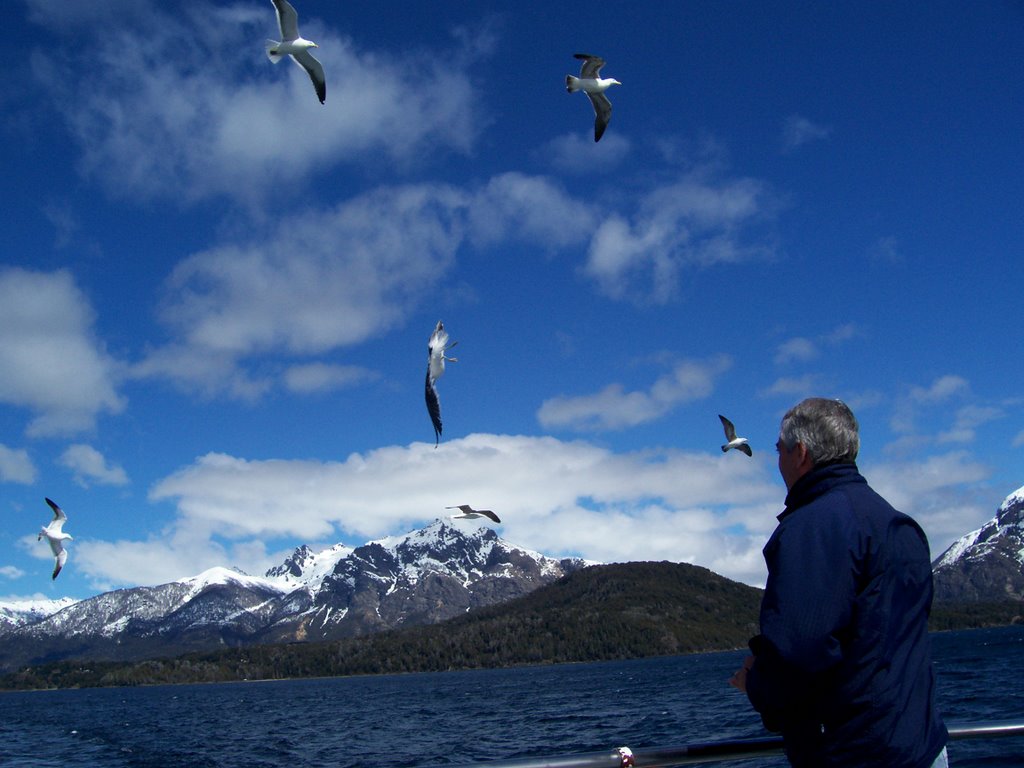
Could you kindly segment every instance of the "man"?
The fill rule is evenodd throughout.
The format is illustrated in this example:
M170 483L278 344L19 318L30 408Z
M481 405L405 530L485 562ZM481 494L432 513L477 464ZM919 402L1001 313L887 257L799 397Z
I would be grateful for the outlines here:
M779 470L789 492L777 527L763 551L769 572L760 612L760 634L749 641L752 654L729 682L746 693L768 729L782 733L787 756L793 766L885 766L889 768L926 768L946 765L947 732L937 708L927 623L933 594L929 549L925 534L912 518L896 510L869 487L855 463L859 448L858 424L851 410L841 401L812 398L799 403L784 416L777 445Z

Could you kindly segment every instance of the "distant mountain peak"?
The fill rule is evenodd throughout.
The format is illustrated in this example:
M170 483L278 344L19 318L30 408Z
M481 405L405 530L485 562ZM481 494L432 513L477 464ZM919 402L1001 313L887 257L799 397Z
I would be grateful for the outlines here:
M999 526L1002 527L1014 525L1018 526L1024 523L1024 487L1021 487L1006 498L998 510L996 519Z
M0 627L15 627L39 622L60 611L78 602L75 598L64 597L56 599L0 601Z
M352 553L353 549L345 544L339 543L322 550L316 551L306 545L299 546L282 564L268 570L264 576L269 579L279 582L294 589L301 588L318 589L325 577L334 572L338 562Z
M429 624L521 596L591 563L576 559L557 560L503 541L490 526L438 519L423 528L369 542L355 548L340 543L320 550L304 545L296 548L283 562L260 577L217 566L195 576L159 586L117 590L50 611L19 614L18 619L6 618L0 605L0 667L71 657L128 660L224 646L341 638L404 626Z
M999 601L1011 599L1024 599L1024 486L1006 497L993 518L980 528L965 535L951 545L934 563L935 599L939 601Z

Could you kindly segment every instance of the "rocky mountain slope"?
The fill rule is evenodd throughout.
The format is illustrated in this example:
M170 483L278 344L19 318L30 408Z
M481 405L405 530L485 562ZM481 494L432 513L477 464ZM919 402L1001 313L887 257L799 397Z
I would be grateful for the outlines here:
M260 578L217 567L190 579L158 586L117 590L83 600L48 615L21 613L0 624L0 669L64 658L128 660L248 644L336 639L367 634L390 628L434 623L522 595L586 565L579 559L556 560L502 541L490 528L462 526L439 520L425 528L352 548L340 545L318 553L301 546L286 561Z
M130 662L54 662L0 676L0 689L11 689L210 682L446 670L546 663L581 662L740 648L756 633L761 590L729 580L699 566L665 562L632 562L583 568L517 599L473 611L438 624L404 628L322 643L295 643L228 648L170 659Z
M56 600L26 600L14 602L0 601L0 636L2 636L5 630L12 630L24 625L36 623L45 619L49 616L74 604L79 601L69 598L61 598Z
M964 536L947 549L933 564L936 602L991 602L1024 600L1024 486L1007 497L998 509L995 517L980 528Z

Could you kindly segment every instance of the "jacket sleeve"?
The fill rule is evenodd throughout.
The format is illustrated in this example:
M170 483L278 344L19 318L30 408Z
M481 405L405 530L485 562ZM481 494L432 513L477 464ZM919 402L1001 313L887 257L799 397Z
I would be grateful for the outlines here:
M849 626L856 594L856 540L850 524L850 516L828 509L807 508L783 520L764 550L769 573L761 609L761 634L750 643L756 660L747 677L747 695L769 729L778 731L784 721L809 714L815 705L815 688L842 659L842 639L845 628Z

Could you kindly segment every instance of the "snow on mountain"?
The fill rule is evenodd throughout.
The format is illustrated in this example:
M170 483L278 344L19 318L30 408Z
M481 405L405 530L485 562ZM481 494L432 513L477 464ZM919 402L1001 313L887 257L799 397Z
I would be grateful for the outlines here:
M935 599L939 601L997 601L1011 599L1024 599L1024 486L1006 497L993 519L956 541L933 562L933 570L935 577Z
M342 543L318 552L307 546L298 547L284 562L260 577L217 566L191 578L157 586L116 590L68 605L58 612L38 612L4 633L5 641L0 648L0 667L72 657L125 660L211 649L225 645L329 639L364 634L390 628L440 621L476 608L518 597L590 563L576 559L556 560L502 541L490 527L438 520L424 528L351 548Z
M412 584L427 573L443 570L452 575L460 577L465 585L487 573L491 575L511 575L514 565L508 558L513 552L538 564L540 576L561 576L560 562L533 551L504 542L489 527L474 527L466 530L458 525L437 520L426 527L400 536L388 537L370 542L390 552L401 566L401 576ZM487 566L499 563L501 567L497 573ZM501 554L492 560L492 555Z
M79 601L71 598L66 597L54 600L34 600L0 601L0 630L18 627L39 622L56 613L74 604Z
M187 602L212 587L236 585L246 588L259 589L284 593L291 591L288 585L269 578L254 577L237 570L220 567L214 567L196 576L184 580L180 583L189 587L189 591L185 594L183 601Z
M351 555L353 548L340 543L317 553L305 544L299 547L280 565L270 569L265 574L268 579L282 584L292 589L305 588L315 592L320 586L325 578L335 570L339 561Z

